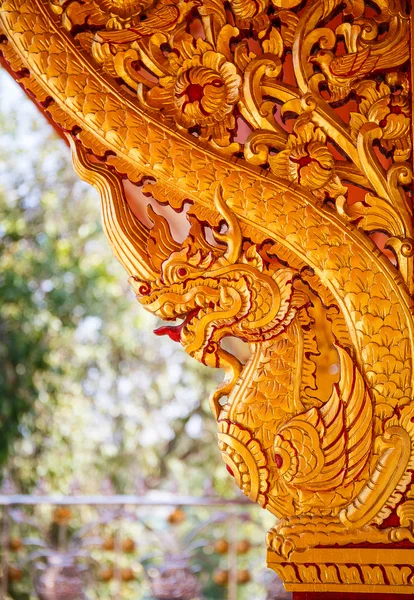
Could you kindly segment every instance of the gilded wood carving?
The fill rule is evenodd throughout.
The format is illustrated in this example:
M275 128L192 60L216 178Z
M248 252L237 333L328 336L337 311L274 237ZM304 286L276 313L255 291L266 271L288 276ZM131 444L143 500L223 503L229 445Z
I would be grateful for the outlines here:
M210 397L212 412L217 421L219 447L227 467L245 494L278 517L277 525L268 533L269 564L279 572L289 589L407 593L414 585L414 507L413 304L413 232L411 146L411 51L409 6L402 0L228 0L2 0L1 51L14 74L70 138L76 171L101 192L104 226L114 253L125 267L140 304L166 321L184 320L180 325L167 325L157 333L171 335L196 360L225 372L224 382ZM149 207L150 227L134 215L125 197L125 177L162 205L167 205L188 219L188 236L181 243L173 237L168 220ZM248 343L251 354L245 365L221 344L229 335ZM354 559L346 546L360 545Z

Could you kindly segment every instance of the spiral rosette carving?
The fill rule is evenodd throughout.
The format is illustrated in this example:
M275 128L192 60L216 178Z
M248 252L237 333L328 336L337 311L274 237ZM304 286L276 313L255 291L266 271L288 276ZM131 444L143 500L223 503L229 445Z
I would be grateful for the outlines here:
M253 501L259 503L262 507L266 507L266 493L268 489L268 483L269 473L266 466L267 460L259 442L253 438L250 432L227 420L218 421L218 432L219 448L222 454L223 459L227 466L228 470L244 493L247 496Z
M191 357L210 367L224 370L224 380L209 398L218 429L219 447L224 460L242 491L277 517L277 523L268 535L268 561L292 590L407 594L413 590L414 534L412 475L414 469L413 322L412 99L409 7L404 0L308 0L142 0L2 0L0 47L4 63L70 139L77 173L98 188L102 199L104 227L114 253L124 266L139 303L167 323L155 332L179 342ZM229 338L241 340L248 349L247 359L236 351ZM139 209L131 200L131 187L139 197ZM356 543L359 549L350 561L349 554ZM185 233L177 236L176 219Z

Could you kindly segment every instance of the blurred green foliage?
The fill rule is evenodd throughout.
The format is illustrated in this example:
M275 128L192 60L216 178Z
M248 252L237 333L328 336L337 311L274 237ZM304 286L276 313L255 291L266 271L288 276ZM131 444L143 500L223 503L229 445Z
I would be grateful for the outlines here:
M68 170L61 143L48 130L45 142L45 151L35 155L36 162L28 170L8 169L8 156L3 157L7 174L0 193L0 354L2 367L0 371L0 460L3 464L18 433L22 416L33 408L39 395L54 405L58 400L60 378L64 376L70 366L63 360L55 360L54 351L65 342L69 343L81 321L88 315L102 315L108 307L102 304L103 296L110 300L114 276L109 273L107 266L88 257L87 247L97 236L98 228L95 215L87 210L87 199L77 194L76 183ZM55 148L61 155L56 163L56 178L59 182L58 190L51 188L42 163ZM13 144L13 161L21 158L18 137ZM94 218L89 224L83 225L82 218ZM30 158L26 156L25 167ZM83 207L77 205L82 200Z
M179 345L166 338L156 338L152 333L157 321L137 305L126 281L126 275L111 254L100 226L99 201L93 189L78 180L72 169L69 150L8 75L0 71L1 100L0 120L0 461L23 493L43 485L44 491L67 492L76 489L91 493L98 492L104 480L109 479L114 490L124 494L151 488L197 494L213 486L218 492L234 494L234 488L217 453L215 426L208 407L208 395L217 382L218 374L190 360Z

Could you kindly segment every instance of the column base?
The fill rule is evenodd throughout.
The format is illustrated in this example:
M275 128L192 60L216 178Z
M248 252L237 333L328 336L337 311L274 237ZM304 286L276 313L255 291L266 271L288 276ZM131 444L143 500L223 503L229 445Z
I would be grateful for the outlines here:
M293 600L366 600L391 600L395 598L414 598L414 548L410 547L355 547L310 548L304 551L294 551L287 560L269 549L267 557L268 566L274 570L282 580L287 591L293 592Z

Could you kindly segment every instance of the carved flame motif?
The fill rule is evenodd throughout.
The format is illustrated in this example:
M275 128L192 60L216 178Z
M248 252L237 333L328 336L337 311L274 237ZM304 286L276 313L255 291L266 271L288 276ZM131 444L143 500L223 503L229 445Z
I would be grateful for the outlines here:
M406 593L414 584L414 506L412 480L414 461L413 349L414 345L413 292L412 154L409 17L404 0L308 0L161 0L134 2L123 0L2 0L0 50L13 72L70 138L77 173L100 189L104 226L115 254L125 267L140 303L168 323L158 331L181 343L194 359L225 372L225 381L210 397L223 459L244 493L280 518L268 537L269 561L291 589ZM123 177L140 186L144 194L180 213L186 207L191 227L183 243L174 240L168 221L149 208L152 229L135 217L125 199ZM222 343L227 337L237 337L249 345L250 355L245 365ZM345 546L359 544L358 554L351 559ZM339 368L338 376L329 372L330 364Z

